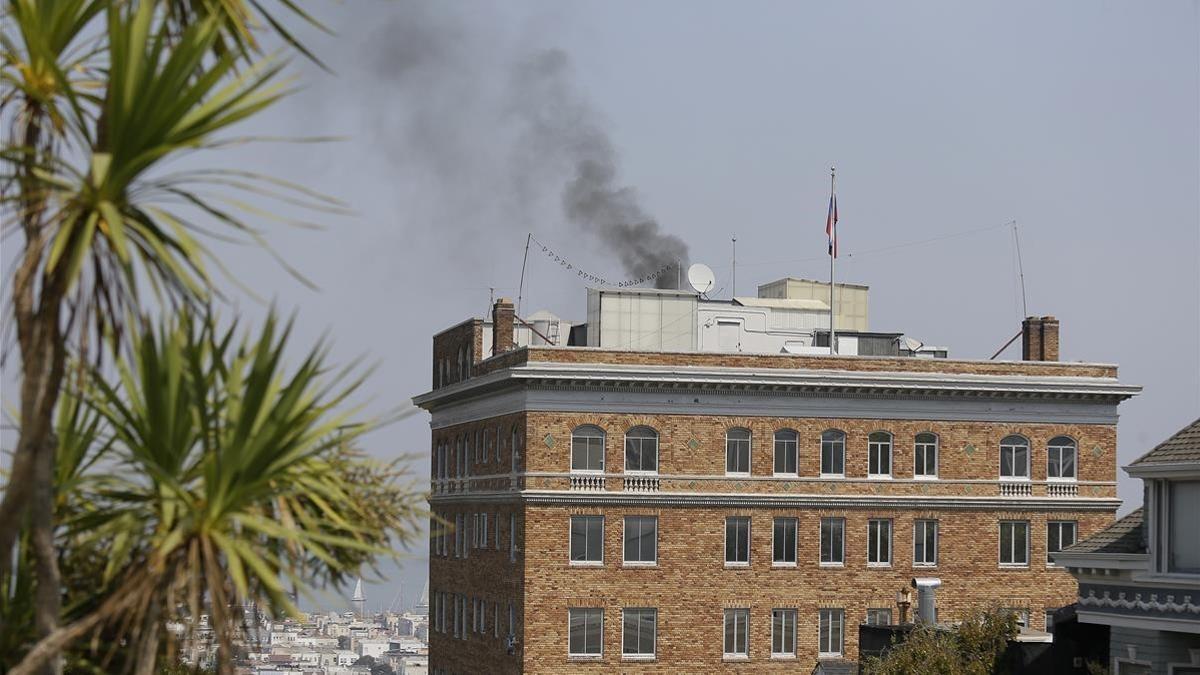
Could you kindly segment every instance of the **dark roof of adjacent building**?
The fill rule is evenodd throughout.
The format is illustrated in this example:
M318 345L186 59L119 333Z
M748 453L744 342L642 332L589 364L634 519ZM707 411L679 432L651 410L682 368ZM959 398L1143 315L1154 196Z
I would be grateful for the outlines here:
M1143 508L1139 508L1106 528L1064 550L1067 553L1099 553L1103 554L1140 553L1146 552L1143 535Z
M814 668L813 675L857 675L859 671L858 662L842 659L833 659L829 660L820 660Z
M1200 462L1200 418L1193 422L1133 462L1130 467L1142 466L1163 463Z

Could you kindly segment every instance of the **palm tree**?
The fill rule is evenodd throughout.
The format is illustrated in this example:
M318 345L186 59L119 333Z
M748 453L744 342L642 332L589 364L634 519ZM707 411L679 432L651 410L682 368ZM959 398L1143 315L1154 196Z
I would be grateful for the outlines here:
M93 374L79 398L70 397L60 418L65 470L60 485L66 489L62 535L76 551L105 551L105 563L83 594L102 598L37 645L11 673L32 673L42 659L89 633L106 635L111 651L95 650L107 673L124 664L139 674L154 672L159 655L174 655L164 627L169 620L191 625L203 614L209 615L218 642L219 671L231 673L235 645L246 636L242 616L234 609L252 603L274 616L297 613L292 593L347 582L364 566L411 543L422 495L396 482L396 466L375 463L354 450L355 440L374 425L357 422L347 400L361 383L347 371L331 372L324 364L324 348L313 349L292 369L283 365L290 330L270 316L256 335L239 337L234 327L222 330L210 319L195 319L186 311L134 337L129 355L114 357L115 385Z
M306 52L260 0L220 0L9 0L3 31L0 112L9 125L3 152L4 237L18 229L24 242L12 274L10 303L21 365L19 437L0 511L0 578L9 572L12 548L22 528L28 528L36 572L34 620L43 636L55 631L60 611L59 574L54 548L53 487L55 448L52 426L70 352L85 352L87 332L124 339L124 317L140 314L147 306L174 308L208 302L214 287L206 265L214 260L195 235L203 224L214 223L261 242L243 219L244 212L207 192L249 190L259 195L303 197L313 207L339 209L337 204L277 181L240 172L192 171L166 175L162 164L187 152L209 148L223 132L274 103L284 94L280 61L260 57L253 24L269 25L288 42ZM290 0L279 0L283 12L313 21Z

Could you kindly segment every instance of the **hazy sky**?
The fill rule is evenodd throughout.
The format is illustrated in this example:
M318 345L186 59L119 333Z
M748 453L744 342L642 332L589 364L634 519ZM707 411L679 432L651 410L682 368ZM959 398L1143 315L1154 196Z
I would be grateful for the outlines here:
M321 288L310 292L254 248L221 250L240 280L297 317L301 341L329 334L340 362L365 355L376 364L369 387L376 410L398 406L429 387L431 334L487 309L490 288L515 297L527 231L596 274L621 278L619 259L585 226L573 225L563 213L562 194L580 152L609 147L614 187L631 186L640 208L690 247L690 260L710 263L728 295L731 236L738 236L738 293L784 275L826 279L824 224L830 165L837 165L842 249L838 278L871 285L871 325L949 347L951 357L986 358L1018 330L1021 313L1010 220L1019 224L1029 312L1061 319L1063 359L1118 363L1122 380L1146 387L1143 394L1121 406L1118 458L1123 466L1200 413L1200 3L1184 2L1085 2L732 3L670 2L352 2L318 8L337 35L305 34L335 74L297 63L301 91L250 125L265 134L348 137L340 143L260 146L206 159L285 176L350 202L358 216L329 220L323 232L267 227L275 247ZM584 284L531 251L525 284L524 313L544 307L570 320L584 319ZM427 477L428 424L423 414L370 437L370 451L385 458L411 452L417 478ZM390 580L369 590L370 604L389 604L402 577L409 600L425 578L424 550ZM1122 474L1123 513L1140 500L1140 484ZM552 77L530 80L530 66L549 64ZM264 305L242 300L241 310L260 315ZM896 245L961 234L921 245Z

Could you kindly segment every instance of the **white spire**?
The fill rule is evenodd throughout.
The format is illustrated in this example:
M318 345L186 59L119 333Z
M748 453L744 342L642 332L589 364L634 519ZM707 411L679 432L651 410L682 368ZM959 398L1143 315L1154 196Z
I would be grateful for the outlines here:
M357 580L352 599L355 602L366 601L362 585L361 576Z

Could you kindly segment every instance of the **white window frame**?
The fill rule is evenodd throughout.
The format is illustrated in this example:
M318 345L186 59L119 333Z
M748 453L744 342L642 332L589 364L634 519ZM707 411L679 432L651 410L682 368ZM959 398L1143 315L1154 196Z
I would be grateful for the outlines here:
M652 660L656 659L657 640L657 629L658 625L657 616L657 608L643 607L628 607L622 609L622 628L621 633L622 637L621 654L623 660ZM625 639L626 635L625 625L627 618L626 614L632 612L650 612L654 618L654 627L651 639L651 652L642 652L626 653Z
M510 538L509 555L510 561L516 561L516 550L517 550L515 537L516 533L516 513L510 513Z
M659 519L657 515L641 515L631 514L625 515L622 519L622 538L621 542L622 556L622 565L626 567L656 567L658 564L658 549ZM654 538L653 559L649 561L629 560L626 559L626 538L628 521L630 518L647 519L653 520L654 524Z
M1047 529L1046 546L1046 565L1049 567L1059 567L1051 558L1052 553L1061 551L1064 547L1062 543L1062 529L1064 525L1070 525L1073 533L1072 542L1065 547L1073 545L1079 541L1078 532L1078 521L1070 520L1049 520L1046 524ZM1052 529L1058 529L1058 537L1059 551L1050 551L1050 533Z
M799 477L799 433L793 429L788 428L776 430L773 436L772 475L778 477ZM795 471L778 471L778 463L781 443L790 445L791 460L795 467ZM781 438L781 436L790 436L790 438Z
M819 445L820 447L819 465L820 477L825 478L845 478L845 465L846 461L845 452L847 437L846 433L839 429L827 429L821 432ZM835 443L840 445L841 472L827 472L824 461L825 457L824 447L826 442L825 435L829 433L834 433L839 434L841 440L837 441L830 440L829 443Z
M829 516L819 518L818 550L818 554L819 565L823 567L845 567L845 551L846 517ZM823 553L824 546L823 544L824 524L826 520L834 522L840 522L840 530L841 534L839 544L838 560L834 561L825 561L821 560Z
M1029 563L1031 542L1030 541L1030 523L1026 520L1000 520L998 526L998 561L1001 568L1029 568ZM1025 533L1024 562L1004 562L1003 530L1005 525L1020 525L1024 527ZM1010 539L1015 541L1015 528ZM1016 548L1010 547L1011 552L1015 552Z
M567 629L568 657L573 660L599 660L603 659L604 635L604 609L600 607L568 607ZM599 626L599 652L571 652L571 629L572 613L577 611L582 612L599 612L600 621ZM587 622L585 617L583 642L585 650L587 647Z
M725 476L749 476L752 472L751 465L753 453L752 446L752 433L749 428L735 427L727 430L725 441ZM743 441L745 445L745 451L746 467L744 471L730 469L730 461L731 443L735 444L733 452L740 454L740 445ZM731 438L732 434L736 433L740 435L743 431L746 438ZM734 461L741 458L735 454Z
M818 620L818 658L838 658L843 656L845 649L845 610L841 608L820 608ZM821 627L827 616L829 617L828 630L830 636L829 645L821 645ZM838 617L838 632L839 642L837 651L822 649L827 646L833 647L833 635L834 617Z
M864 623L868 625L892 625L893 611L891 607L867 607ZM877 616L879 613L883 613L886 612L887 621L885 624L878 621L872 621L873 616Z
M568 517L568 557L570 566L591 567L604 566L604 540L605 516L593 514L574 514ZM599 559L595 560L588 559L576 560L574 556L574 523L577 518L589 520L599 520L600 526ZM585 543L587 537L585 529Z
M935 480L939 478L940 446L940 437L935 432L919 432L914 438L914 467L913 471L914 479L919 480ZM917 469L918 455L917 448L923 448L926 455L932 447L933 457L933 474L919 473ZM932 437L933 443L923 442L920 440L924 436ZM924 463L920 469L924 470Z
M725 534L724 549L725 567L735 567L740 568L749 567L751 563L752 549L752 524L750 516L738 516L727 516L725 519ZM746 527L746 561L729 561L729 535L731 520L745 521Z
M877 480L893 479L894 466L893 462L894 436L888 431L875 431L868 434L868 479ZM881 464L884 456L881 451L886 447L887 472L872 472L870 466L874 455L879 453L879 459L876 463ZM875 439L886 437L886 441Z
M867 524L868 534L867 557L868 567L881 568L892 568L893 554L893 519L881 518L869 518ZM878 554L880 544L886 545L887 559L874 562L870 560L871 543L874 538ZM886 533L880 534L881 523L886 526ZM872 525L875 525L876 535L871 535Z
M480 549L486 549L489 530L488 519L488 513L484 512L479 514L479 526L478 530L479 546Z
M1028 438L1019 434L1010 434L1002 439L999 445L998 464L998 474L1001 481L1031 481L1032 446ZM1021 439L1025 452L1024 475L1017 475L1007 476L1003 475L1003 471L1004 463L1003 458L1006 448L1011 449L1014 454L1013 470L1016 471L1015 450L1022 445L1014 443L1005 443L1005 441L1016 438Z
M723 615L724 619L722 636L723 640L723 660L749 660L750 638L749 634L750 624L750 608L725 608ZM729 623L733 619L733 651L730 650L730 646L727 642ZM739 623L742 630L743 651L737 651Z
M798 610L794 608L773 608L771 618L771 659L795 659L797 655L797 636ZM778 641L785 651L776 651L776 645ZM777 633L777 626L782 628L782 634ZM790 643L791 650L786 650ZM777 641L777 637L783 638Z
M772 519L772 567L797 567L798 561L799 518L786 516L779 516ZM791 560L779 561L776 556L777 530L776 526L779 521L786 521L790 522L793 539L792 545L789 551Z
M658 475L661 456L661 434L655 429L646 425L638 425L627 430L624 436L622 447L622 453L623 473L633 475ZM654 470L634 469L628 468L628 444L631 432L638 429L646 429L653 432L655 465ZM634 437L644 440L644 437Z
M578 426L572 430L569 451L569 458L570 472L576 474L601 474L605 473L606 453L606 432L597 425L586 424ZM575 454L574 449L576 438L587 439L600 439L600 469L580 469L575 467ZM599 432L599 435L585 435L580 432Z
M1056 436L1049 441L1047 445L1046 469L1047 481L1064 482L1076 482L1078 478L1079 462L1078 444L1074 439L1068 436ZM1051 476L1052 457L1057 451L1059 470L1061 475L1062 456L1068 450L1072 457L1072 474L1068 476Z
M913 567L933 568L938 566L940 542L940 527L938 519L926 518L914 519L913 534ZM932 524L933 530L933 562L919 561L916 558L918 529L919 524L921 525L920 530L923 535L928 527L928 524Z

